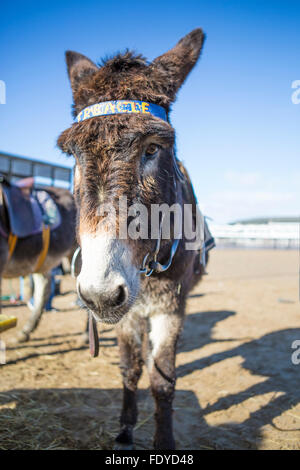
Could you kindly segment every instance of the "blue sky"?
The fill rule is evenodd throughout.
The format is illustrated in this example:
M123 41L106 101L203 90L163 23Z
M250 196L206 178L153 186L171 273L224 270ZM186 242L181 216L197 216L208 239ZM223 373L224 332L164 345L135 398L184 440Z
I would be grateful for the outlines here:
M71 124L71 94L64 61L64 50L71 49L86 54L96 63L104 56L129 47L140 51L151 60L173 46L183 36L196 27L203 27L207 37L201 59L183 86L173 107L172 122L176 129L178 156L183 160L191 174L200 205L204 212L219 223L252 216L300 215L300 175L299 152L300 105L292 104L292 82L300 79L300 2L295 0L191 1L166 0L114 2L86 0L40 2L28 0L2 3L0 7L0 79L6 82L6 105L0 105L0 150L58 163L70 165L55 146L57 135Z

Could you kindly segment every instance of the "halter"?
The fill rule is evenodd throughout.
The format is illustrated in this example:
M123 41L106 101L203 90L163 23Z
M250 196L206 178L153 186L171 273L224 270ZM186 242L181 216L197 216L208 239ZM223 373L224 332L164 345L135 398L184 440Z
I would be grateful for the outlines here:
M172 244L168 261L164 264L158 263L157 258L160 250L162 230L163 220L163 215L159 227L159 235L157 239L155 249L150 258L150 252L147 253L144 258L140 270L139 269L140 274L145 274L146 277L150 277L154 273L161 273L166 271L171 265L174 257L177 251L179 245L180 239L174 239ZM175 172L174 184L176 188L176 178L183 182L184 180L184 176L178 166L175 156L173 151L173 161ZM71 264L71 273L72 277L76 277L75 270L76 272L76 260L82 248L79 246L74 253ZM203 263L205 267L205 250L203 249L204 254L204 258Z
M160 249L162 229L163 217L160 224L159 232L159 236L156 242L156 246L151 258L149 252L146 254L143 260L142 265L139 271L141 274L145 274L146 277L150 277L154 273L161 273L166 271L171 265L179 244L180 239L176 239L173 241L168 261L164 264L158 263L157 259ZM71 274L74 279L76 276L76 260L81 250L80 245L75 251L72 258L71 267Z
M83 121L94 117L121 114L133 114L152 115L155 117L168 122L167 112L164 108L156 104L135 100L116 100L97 103L83 109L75 118L75 122L79 123ZM179 245L180 239L174 239L172 244L168 260L164 265L157 261L161 244L163 215L159 227L159 233L154 251L150 257L150 251L145 255L139 272L149 278L154 273L158 274L167 271L171 265ZM96 322L91 312L89 312L89 338L91 355L94 357L98 355L99 347L98 335L97 331ZM177 162L173 151L173 161L175 173L174 183L175 189L177 185L177 180L184 182L185 178L180 169ZM71 264L71 274L75 278L75 266L77 257L81 250L79 246L74 253ZM202 249L204 254L203 264L205 267L205 241L203 241Z
M167 122L167 111L162 107L155 104L137 100L114 100L112 101L107 101L94 104L83 109L74 120L78 123L91 118L99 116L103 116L119 114L133 114L152 115ZM166 271L171 265L179 244L180 239L175 239L172 244L170 255L168 261L164 265L158 262L157 258L160 250L163 218L162 218L159 229L159 236L157 240L155 249L151 257L149 251L145 256L143 260L142 265L139 271L147 277L149 277L154 273L160 273ZM75 276L75 263L81 249L79 246L74 253L71 264L71 273L74 278ZM184 178L177 164L174 154L173 155L173 159L176 177L182 181Z
M171 265L179 244L180 239L175 239L172 244L170 255L166 264L162 264L157 261L157 257L159 253L160 249L162 231L163 217L162 215L159 230L159 236L156 242L156 246L151 258L149 258L150 254L149 251L145 256L142 263L142 266L139 271L141 274L145 274L146 277L150 277L154 273L161 273L167 270ZM96 321L91 312L89 311L88 327L89 335L89 343L90 353L92 357L97 357L99 353L99 342ZM71 274L74 279L76 277L75 270L76 260L81 250L80 245L75 251L72 258L71 267Z

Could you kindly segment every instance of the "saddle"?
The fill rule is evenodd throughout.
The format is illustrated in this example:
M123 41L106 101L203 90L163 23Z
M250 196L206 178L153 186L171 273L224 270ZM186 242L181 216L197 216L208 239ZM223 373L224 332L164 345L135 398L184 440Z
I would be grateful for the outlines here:
M7 209L9 220L10 232L19 238L24 238L36 234L43 233L43 226L49 226L53 229L58 227L61 222L61 216L58 208L54 201L46 190L42 189L32 189L33 179L29 178L21 181L16 185L9 183L6 179L2 178L2 187L4 202ZM24 189L28 189L25 193Z

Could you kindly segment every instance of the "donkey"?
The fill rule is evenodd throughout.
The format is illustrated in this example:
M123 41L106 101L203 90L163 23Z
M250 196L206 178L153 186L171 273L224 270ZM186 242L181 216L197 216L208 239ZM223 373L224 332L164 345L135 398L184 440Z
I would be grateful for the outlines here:
M41 318L44 307L50 294L51 270L60 263L64 256L70 256L75 245L76 209L73 196L68 190L60 188L47 188L47 191L55 202L59 210L61 218L61 224L50 232L50 237L48 253L41 267L35 272L37 261L43 247L42 234L38 233L18 239L10 260L9 253L8 235L11 231L10 220L5 198L3 196L3 188L0 187L0 283L2 278L14 278L20 276L25 276L33 272L34 286L34 304L31 315L28 321L24 326L17 334L17 342L23 342L28 341L31 333L35 330L38 325Z
M199 250L186 249L187 236L174 239L174 217L171 223L171 236L162 238L162 218L156 237L120 237L120 226L125 223L128 227L132 220L120 206L120 198L126 198L127 206L140 204L150 212L153 205L191 204L194 224L197 215L196 201L187 172L175 155L175 135L169 120L170 107L178 90L197 61L204 41L202 29L196 29L180 40L176 46L150 63L142 56L128 50L104 61L99 67L86 57L76 52L66 51L67 67L73 94L75 123L58 137L58 145L64 152L75 157L76 163L74 182L74 191L78 212L77 236L81 251L82 267L77 279L78 294L96 321L115 324L120 352L120 366L123 378L123 404L120 421L120 432L116 438L116 449L130 449L133 445L133 430L137 420L136 392L143 365L147 364L152 392L156 405L154 448L159 449L175 449L172 426L172 404L175 387L175 358L177 341L182 329L187 294L203 274L203 266L199 262ZM117 214L117 237L101 208L108 206ZM141 231L146 228L139 222L136 229Z

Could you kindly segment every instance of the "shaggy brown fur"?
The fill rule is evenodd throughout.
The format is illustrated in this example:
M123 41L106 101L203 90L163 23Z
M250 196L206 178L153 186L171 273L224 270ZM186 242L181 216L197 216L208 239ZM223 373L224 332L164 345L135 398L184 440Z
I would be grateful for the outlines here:
M143 56L135 54L129 51L124 54L119 54L109 60L105 61L100 69L88 59L80 54L71 52L66 52L66 57L74 100L74 114L78 113L86 106L102 101L123 99L138 100L143 100L163 106L168 110L171 103L175 100L176 94L186 77L197 61L204 41L204 35L201 29L196 29L179 41L175 47L149 64Z
M107 202L115 204L116 211L119 197L127 195L128 205L141 201L149 210L152 204L192 204L195 213L196 202L186 172L182 166L187 182L181 182L176 176L174 165L174 131L170 123L151 116L125 114L97 117L78 123L62 133L58 140L58 144L64 152L75 155L76 161L75 192L78 208L78 234L79 242L82 234L95 232L99 222L97 207ZM141 279L141 288L136 302L129 311L123 311L117 319L121 320L117 327L124 387L124 395L120 434L117 438L117 447L128 448L132 445L132 430L137 418L136 389L143 365L141 337L145 334L148 352L146 360L149 371L152 392L156 402L156 430L154 444L156 449L173 449L175 445L172 429L172 402L175 384L175 359L176 343L182 327L186 295L200 277L195 274L194 266L198 253L185 250L184 238L180 243L172 264L168 271ZM104 62L100 68L84 56L74 52L67 52L66 57L74 101L74 116L87 106L101 101L134 99L146 101L163 106L168 114L177 92L199 57L204 38L202 31L197 29L186 36L172 49L148 64L145 58L128 51ZM137 267L141 266L142 260L146 253L153 251L155 240L128 240ZM167 261L173 239L163 240L158 260L162 263ZM145 158L145 149L153 143L159 146L155 158ZM103 321L113 320L104 316Z

